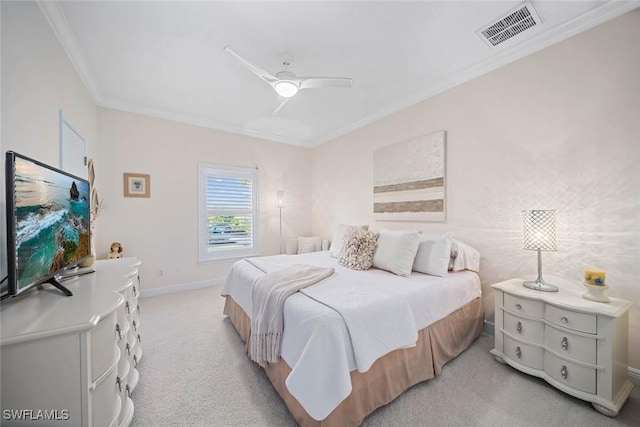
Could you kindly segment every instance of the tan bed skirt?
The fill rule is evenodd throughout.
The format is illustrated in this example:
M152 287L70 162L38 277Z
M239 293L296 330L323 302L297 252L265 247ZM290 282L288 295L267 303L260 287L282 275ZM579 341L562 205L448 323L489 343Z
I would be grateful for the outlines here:
M389 403L413 385L432 378L440 373L444 365L465 350L480 334L483 328L483 315L481 298L477 298L443 319L419 331L417 346L411 348L396 350L377 360L367 372L351 371L352 393L336 407L324 420L318 421L312 418L286 388L285 381L291 370L287 363L282 359L276 364L268 364L265 370L273 385L298 423L304 427L356 426L361 424L365 417L376 409ZM251 321L244 311L231 297L227 296L223 313L228 316L248 349Z

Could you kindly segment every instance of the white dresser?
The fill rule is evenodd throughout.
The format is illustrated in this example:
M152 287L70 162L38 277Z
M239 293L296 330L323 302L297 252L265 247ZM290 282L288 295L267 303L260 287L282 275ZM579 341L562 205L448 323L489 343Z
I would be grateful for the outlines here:
M586 291L576 287L560 287L559 292L542 292L522 287L522 279L513 279L492 285L495 291L495 347L491 352L497 360L529 374L542 378L555 387L573 396L591 402L595 409L607 416L616 416L634 387L628 378L628 311L632 303L624 300L612 298L610 303L603 303L587 300L581 297Z
M43 287L2 303L0 310L1 322L1 425L6 426L48 425L53 426L121 427L130 425L134 409L131 393L139 381L137 366L142 356L138 299L139 287L138 260L133 257L117 260L97 261L92 267L96 272L64 281L63 285L73 292L73 296L67 297L47 283Z

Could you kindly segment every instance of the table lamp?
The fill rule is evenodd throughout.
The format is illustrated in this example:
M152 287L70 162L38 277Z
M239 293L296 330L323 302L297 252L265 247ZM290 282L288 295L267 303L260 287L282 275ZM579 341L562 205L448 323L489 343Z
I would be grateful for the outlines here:
M545 282L542 277L542 251L553 251L557 250L556 239L555 216L555 210L522 210L523 218L523 230L524 238L523 249L528 250L535 250L538 254L538 278L534 281L527 281L523 282L523 286L540 291L554 292L559 290L557 286Z

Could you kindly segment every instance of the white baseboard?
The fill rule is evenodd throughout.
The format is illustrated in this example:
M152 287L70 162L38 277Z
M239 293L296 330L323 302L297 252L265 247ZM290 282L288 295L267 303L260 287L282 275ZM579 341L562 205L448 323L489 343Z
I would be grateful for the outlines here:
M640 370L638 369L633 368L629 367L628 370L628 375L630 380L634 385L639 386L640 386Z
M484 323L483 332L489 335L495 336L495 325L493 322L487 321L485 319Z
M157 288L149 289L145 289L141 290L140 294L140 298L144 298L174 293L199 289L207 287L219 286L223 284L224 280L222 277L218 279L213 279L209 280L185 283L168 286Z

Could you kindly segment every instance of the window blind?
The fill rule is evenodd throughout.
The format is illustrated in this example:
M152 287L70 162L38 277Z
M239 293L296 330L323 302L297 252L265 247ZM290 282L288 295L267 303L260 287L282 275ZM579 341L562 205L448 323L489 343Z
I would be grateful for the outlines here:
M257 169L218 166L214 165L204 165L201 169L201 180L204 184L201 193L201 206L204 211L201 217L204 244L201 244L201 251L207 252L199 258L211 259L226 258L237 256L246 256L246 250L255 251L256 246L257 204L256 192L257 188Z

